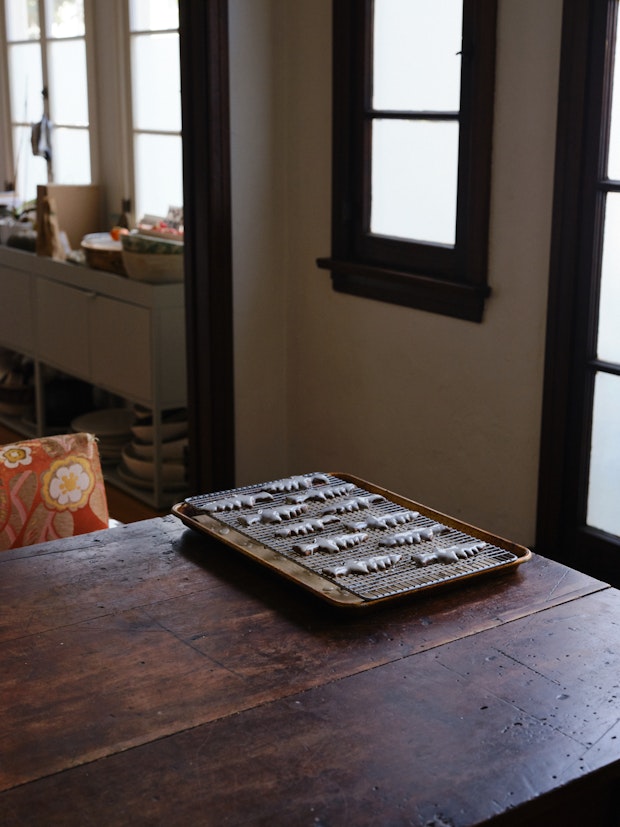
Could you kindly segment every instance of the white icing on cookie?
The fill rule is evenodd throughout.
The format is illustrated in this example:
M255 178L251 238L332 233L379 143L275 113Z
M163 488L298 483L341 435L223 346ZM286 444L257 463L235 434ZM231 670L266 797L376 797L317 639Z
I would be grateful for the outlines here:
M368 534L361 532L360 533L339 535L320 539L311 543L294 545L293 549L302 555L307 556L317 551L325 551L335 553L353 547L362 543L368 538Z
M436 547L431 551L412 554L411 561L421 566L426 566L435 563L440 563L447 564L472 557L479 551L487 546L487 543L482 541L473 541L475 542L459 544L444 548Z
M329 516L321 519L309 519L299 523L290 524L275 531L275 535L279 537L288 537L308 534L323 530L329 523L337 522L338 518Z
M448 530L447 526L436 523L430 526L412 529L408 531L392 535L379 541L379 545L392 547L397 546L420 543L424 540L431 540L435 536Z
M272 509L261 509L256 514L239 517L239 522L244 525L249 526L261 523L277 523L300 516L308 510L307 506L290 504L276 507Z
M401 558L400 554L393 553L386 555L376 556L364 559L349 561L343 564L339 565L330 566L323 568L323 572L329 575L337 577L349 574L366 574L384 570L396 564Z
M262 491L255 494L238 495L213 501L199 507L210 512L216 512L229 511L244 508L251 508L260 502L273 500L273 496L268 492Z
M323 516L331 514L350 512L357 511L363 509L369 508L371 504L384 499L384 498L379 495L371 495L369 496L360 496L348 499L330 506L322 512Z
M347 528L353 531L360 531L368 528L383 529L392 528L406 523L418 517L420 512L410 511L403 511L383 516L377 516L371 515L360 521L343 523Z
M474 556L477 552L486 547L486 543L482 541L467 543L444 548L437 548L436 551L438 562L446 563L455 562L460 559L465 559Z
M296 491L302 489L307 489L312 487L312 485L318 482L323 483L329 483L328 477L322 473L309 476L304 476L298 475L274 481L263 486L265 490L276 493Z
M288 496L287 499L290 502L299 503L304 502L309 500L324 501L349 494L357 487L351 483L343 483L341 484L321 487L307 492Z

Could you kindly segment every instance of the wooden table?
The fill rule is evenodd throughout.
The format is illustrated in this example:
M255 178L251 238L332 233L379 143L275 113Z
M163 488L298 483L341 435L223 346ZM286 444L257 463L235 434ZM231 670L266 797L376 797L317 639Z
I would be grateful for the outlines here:
M353 825L417 825L441 827L481 824L617 825L620 766L620 592L574 570L536 556L512 572L371 610L344 614L220 544L183 527L174 516L0 554L0 684L2 691L0 766L0 825L13 825Z

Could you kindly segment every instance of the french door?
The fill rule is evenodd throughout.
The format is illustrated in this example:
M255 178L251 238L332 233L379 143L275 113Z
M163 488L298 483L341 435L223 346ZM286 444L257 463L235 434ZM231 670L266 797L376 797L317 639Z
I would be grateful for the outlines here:
M565 0L560 81L554 213L549 300L546 367L542 429L537 551L620 586L620 47L618 33L618 0Z

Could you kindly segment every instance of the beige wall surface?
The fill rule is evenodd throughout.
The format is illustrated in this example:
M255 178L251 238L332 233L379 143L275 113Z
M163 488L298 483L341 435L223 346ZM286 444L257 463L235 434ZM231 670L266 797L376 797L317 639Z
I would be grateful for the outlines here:
M235 331L238 485L318 469L350 472L515 541L530 545L534 542L561 19L561 0L499 0L499 10L489 267L491 294L481 325L333 292L328 272L316 269L315 259L330 252L331 123L331 2L325 0L230 0Z

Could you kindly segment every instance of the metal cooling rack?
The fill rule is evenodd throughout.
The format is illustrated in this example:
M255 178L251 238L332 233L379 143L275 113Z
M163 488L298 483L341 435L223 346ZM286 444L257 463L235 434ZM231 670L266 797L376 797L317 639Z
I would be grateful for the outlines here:
M173 512L189 527L214 537L337 605L366 606L515 566L531 558L529 550L430 509L351 475L317 472L188 498L172 508Z

